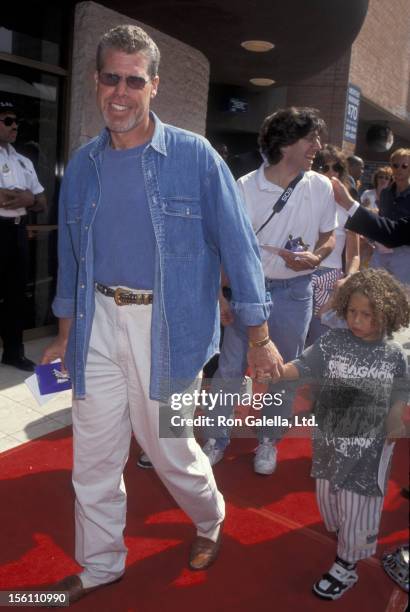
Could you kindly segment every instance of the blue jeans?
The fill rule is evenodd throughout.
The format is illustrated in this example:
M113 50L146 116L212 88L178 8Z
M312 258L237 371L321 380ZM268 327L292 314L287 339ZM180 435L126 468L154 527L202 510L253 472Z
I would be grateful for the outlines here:
M311 274L285 280L266 280L266 289L270 292L273 305L268 322L270 336L281 354L285 363L299 356L303 349L312 314L312 297ZM235 317L234 322L226 327L219 360L219 367L212 380L210 392L214 394L221 392L222 397L229 393L239 393L242 380L247 368L248 337L246 328ZM294 383L280 383L274 392L285 391L282 397L283 402L281 406L264 406L260 414L270 418L277 415L290 419L294 394ZM204 439L215 438L217 447L223 449L229 444L230 428L214 426L204 429ZM280 439L283 433L283 428L268 428L260 427L257 432L258 438ZM216 417L221 414L227 418L232 416L233 407L223 402L216 405L210 416Z
M393 275L394 275L397 280L406 285L410 285L410 247L406 246L402 246L394 249L392 253L383 253L375 252L372 257L369 266L376 269L384 268Z

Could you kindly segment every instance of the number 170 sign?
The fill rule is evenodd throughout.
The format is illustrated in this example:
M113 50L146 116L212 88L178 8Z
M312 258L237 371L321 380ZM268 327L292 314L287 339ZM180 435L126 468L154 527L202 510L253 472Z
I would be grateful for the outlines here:
M354 85L350 84L349 83L347 91L346 109L345 114L344 129L343 140L356 144L357 131L359 116L360 99L361 93L360 89Z

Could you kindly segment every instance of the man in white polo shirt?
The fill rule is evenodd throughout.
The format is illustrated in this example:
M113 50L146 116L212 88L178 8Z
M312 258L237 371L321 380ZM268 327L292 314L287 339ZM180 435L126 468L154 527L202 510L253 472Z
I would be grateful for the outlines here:
M334 230L337 224L335 203L331 184L328 179L310 170L315 155L321 147L320 136L325 126L315 109L294 107L280 110L267 117L262 125L259 137L260 150L266 162L257 169L238 180L252 224L258 238L267 289L271 294L273 306L268 323L270 335L286 363L296 358L303 349L312 313L311 273L334 248ZM233 315L231 325L226 327L218 368L210 391L216 393L223 387L222 398L239 391L240 383L246 369L246 355L248 343L246 331ZM276 466L276 448L274 440L279 438L282 432L275 428L262 427L258 431L259 445L255 453L254 468L258 474L271 474ZM206 429L204 450L213 465L220 460L229 441L228 427L216 427ZM268 417L278 414L285 418L290 417L293 398L292 390L283 385L282 407L265 406L262 413ZM232 407L221 403L214 408L214 415L230 416Z
M26 227L27 210L35 212L44 211L46 204L43 187L39 182L32 163L29 159L17 153L11 143L16 142L18 123L14 104L10 100L0 99L0 334L3 344L2 363L26 371L33 371L35 364L24 356L23 333L24 302L28 261L28 243Z

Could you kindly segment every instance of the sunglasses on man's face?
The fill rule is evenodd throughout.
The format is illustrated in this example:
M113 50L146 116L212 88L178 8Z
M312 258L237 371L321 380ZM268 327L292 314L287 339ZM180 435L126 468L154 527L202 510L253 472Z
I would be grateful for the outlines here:
M386 175L377 175L377 180L384 180L388 181L390 180L390 176Z
M103 85L109 87L115 87L121 82L119 81L125 80L127 87L134 90L142 90L149 81L151 79L145 79L144 77L131 75L124 77L114 73L103 72L99 72L98 75L99 82Z
M409 165L408 163L404 163L398 164L400 163L394 163L394 162L391 164L392 168L397 169L408 169Z
M326 173L332 170L338 173L339 173L343 172L344 168L340 163L337 162L333 164L325 164L321 166L321 169L323 173Z
M10 116L0 120L6 127L9 127L16 123L17 127L19 123L19 120L15 117L10 117Z

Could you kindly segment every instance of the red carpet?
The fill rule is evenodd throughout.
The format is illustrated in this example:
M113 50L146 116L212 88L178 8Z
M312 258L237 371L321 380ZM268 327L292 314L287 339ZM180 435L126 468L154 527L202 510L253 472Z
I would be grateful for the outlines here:
M333 611L388 612L404 610L405 595L385 574L375 559L360 563L358 584L338 602L321 602L310 592L311 585L333 562L336 542L324 531L315 503L312 480L309 476L310 458L310 441L303 439L284 439L280 446L280 460L276 473L270 477L256 476L252 470L253 440L234 439L224 460L215 470L217 480L226 497L228 508L224 542L218 562L207 572L194 573L186 569L189 545L194 533L193 527L166 492L153 471L136 469L137 448L133 445L126 473L128 493L128 521L126 535L129 551L127 574L120 584L93 594L74 606L77 612L95 610L106 612L186 612L258 611L292 612L298 608L306 612L319 612L331 607ZM73 495L70 479L71 455L71 432L68 428L0 455L1 493L0 517L2 528L0 551L0 590L18 589L30 585L40 586L78 570L73 555ZM407 540L408 502L400 494L401 487L408 483L408 441L397 444L382 524L380 549L393 547Z

